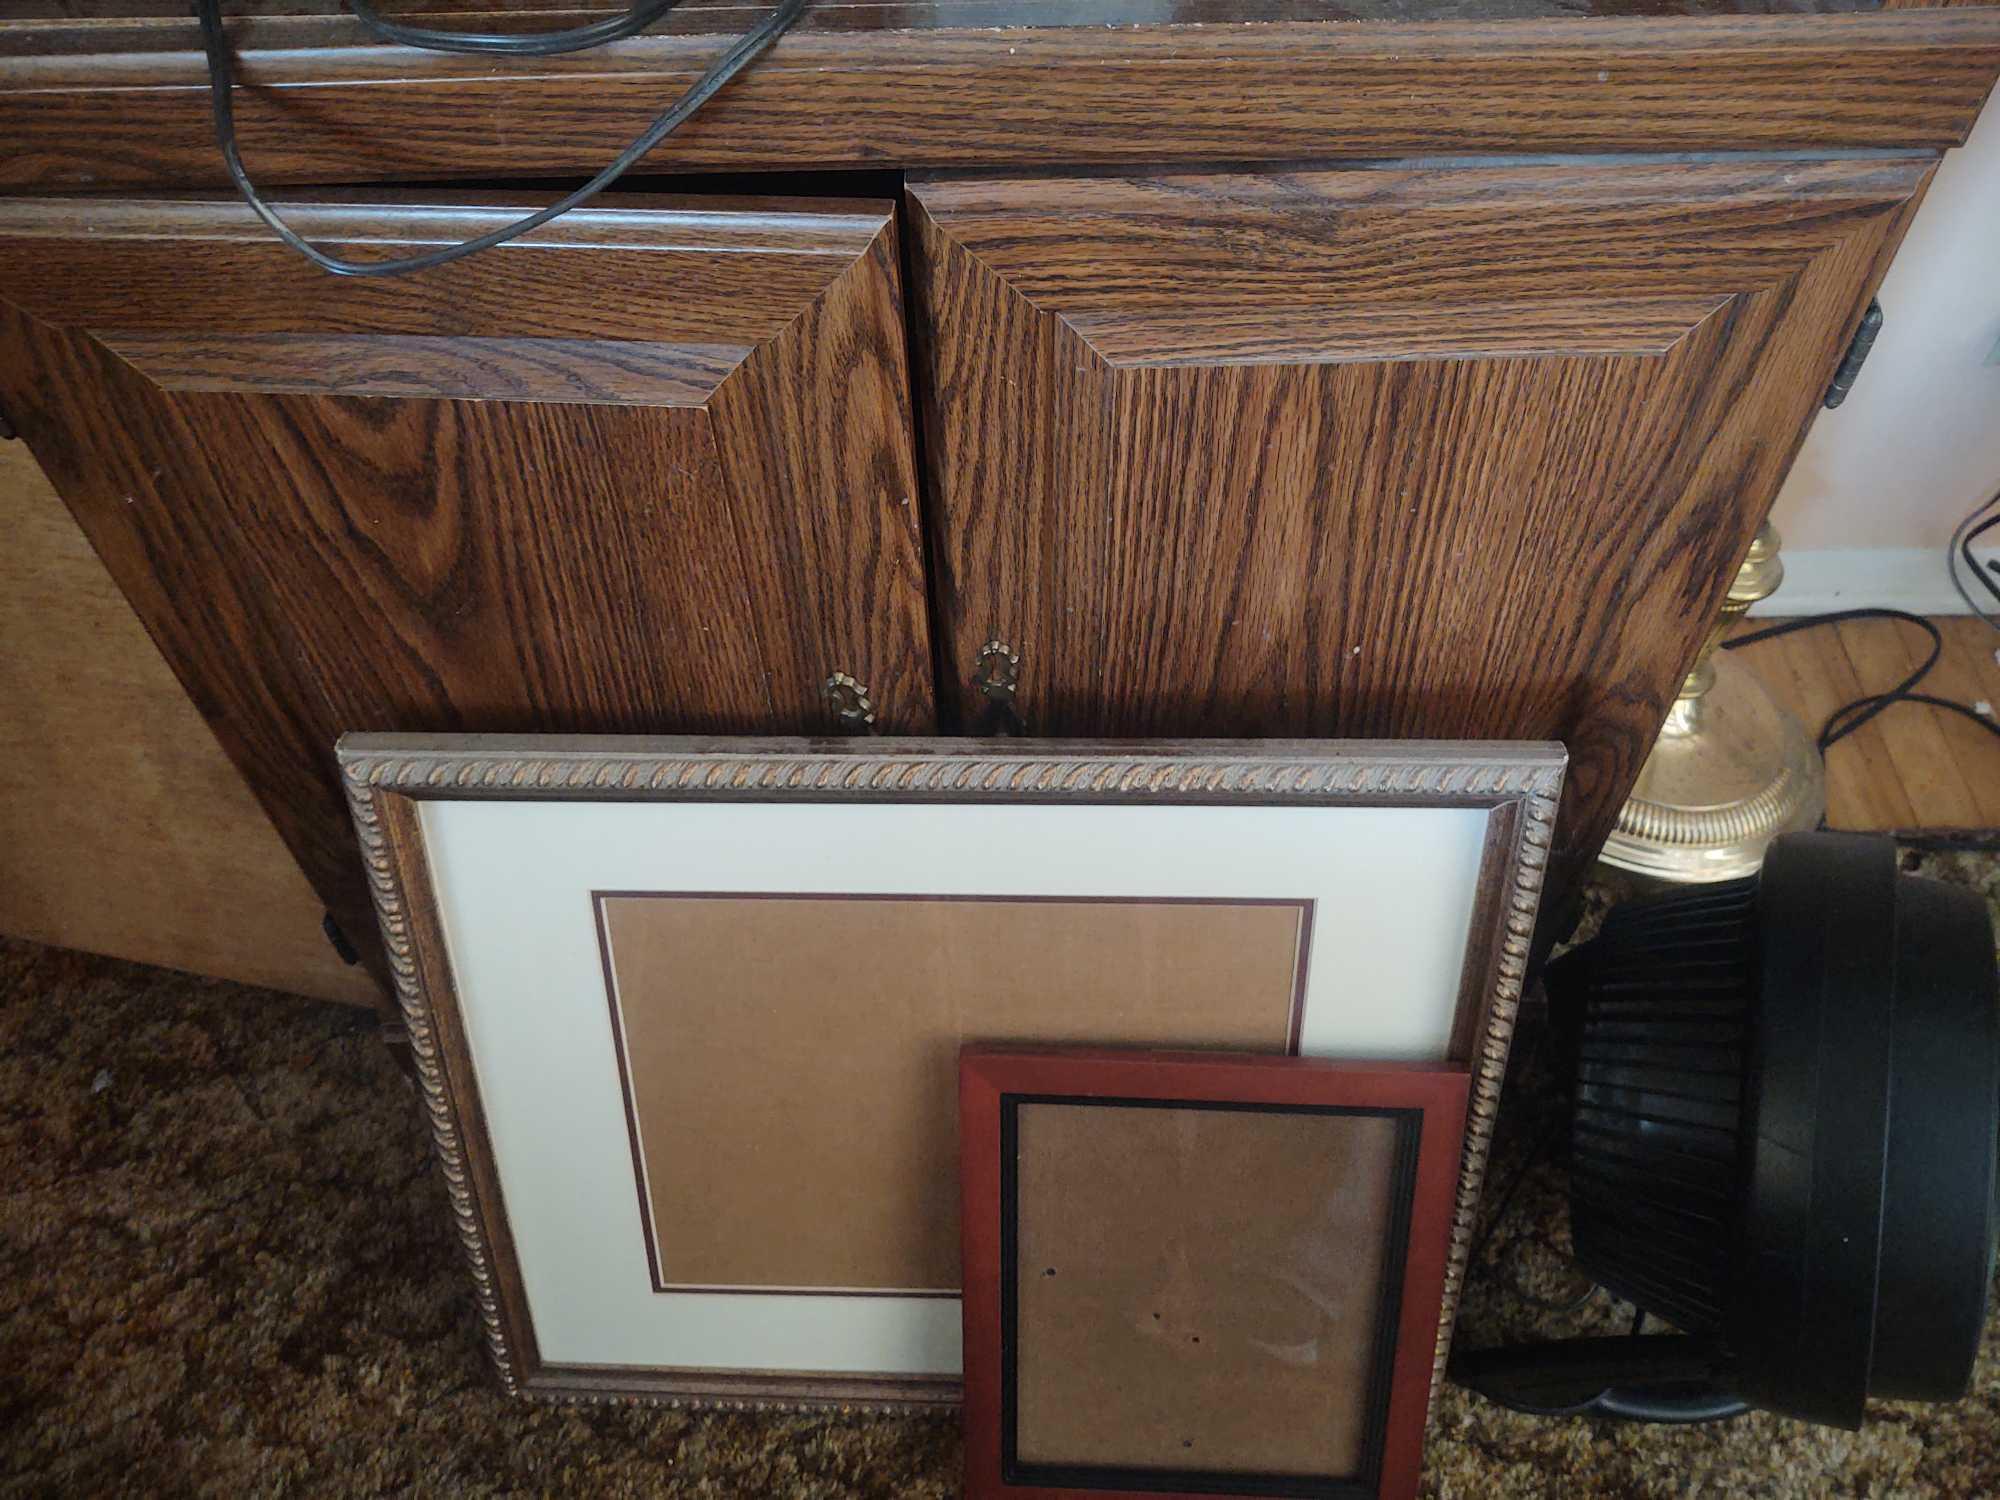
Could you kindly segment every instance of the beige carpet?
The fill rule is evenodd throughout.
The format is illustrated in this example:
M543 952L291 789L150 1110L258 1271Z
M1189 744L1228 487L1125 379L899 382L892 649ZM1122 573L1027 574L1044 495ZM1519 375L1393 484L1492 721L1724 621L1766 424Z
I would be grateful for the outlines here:
M412 1093L355 1012L121 963L0 940L0 1495L229 1495L946 1496L956 1493L957 1434L950 1418L863 1419L692 1415L635 1408L574 1410L515 1403L496 1394L475 1335L473 1307ZM1663 1429L1519 1418L1449 1389L1435 1412L1426 1493L1456 1496L2000 1496L2000 1350L1990 1329L1973 1396L1949 1408L1881 1407L1861 1435L1820 1431L1760 1416L1702 1429ZM1564 1266L1558 1180L1548 1168L1530 1175L1469 1290L1462 1333L1478 1343L1543 1329L1621 1326L1627 1315L1600 1292L1565 1313L1583 1284ZM1494 1181L1503 1181L1550 1104L1544 1077L1528 1076L1509 1101ZM2000 892L1994 855L1927 858L1933 872Z

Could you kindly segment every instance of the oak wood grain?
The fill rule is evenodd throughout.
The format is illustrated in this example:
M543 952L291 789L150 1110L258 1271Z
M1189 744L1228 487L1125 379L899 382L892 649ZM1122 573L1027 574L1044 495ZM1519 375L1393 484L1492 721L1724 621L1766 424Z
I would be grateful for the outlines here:
M8 541L0 556L0 929L9 935L351 1004L376 1005L381 993L363 970L342 963L321 931L322 904L24 445L0 442L0 509Z
M631 405L701 406L752 351L749 346L568 339L281 333L218 335L195 332L104 332L98 341L164 390L551 400Z
M1689 171L1684 163L1624 164L1615 170L1439 170L1415 178L1406 170L1298 170L1229 175L1192 173L1109 179L922 179L921 201L950 222L952 238L1038 310L1053 315L1109 367L1360 360L1491 354L1662 354L1742 290L1794 277L1822 245L1812 230L1785 234L1773 226L1809 194L1815 214L1839 218L1870 211L1913 181L1910 162L1890 159L1858 165L1779 160L1722 171ZM1088 225L1090 255L1076 253L1078 225ZM1692 220L1699 234L1674 232Z
M1043 4L1016 18L999 4L821 6L647 159L648 170L1256 162L1434 153L1942 147L1961 143L2000 69L2000 8L1963 6L1838 14L1596 14L1491 19L1418 3L1377 12L1232 6L1139 11ZM265 16L232 23L240 62L239 135L252 171L267 183L586 174L622 149L760 7L681 7L660 31L609 48L521 67L379 44L337 15ZM220 185L203 62L193 23L180 17L0 25L0 187L97 188Z
M1747 651L1748 664L1800 718L1808 734L1815 737L1831 713L1866 694L1838 637L1830 633L1818 641L1802 635L1783 638ZM1841 772L1838 780L1829 774L1827 816L1830 826L1846 830L1916 827L1918 819L1877 721L1863 727L1845 741L1828 770Z
M0 203L0 397L327 904L351 935L373 932L330 752L350 729L829 732L839 727L823 686L839 670L869 685L882 728L914 733L934 722L893 225L881 207L862 229L844 204L817 241L794 214L767 256L765 221L748 214L737 242L711 209L639 211L640 249L609 250L594 230L634 237L612 210L566 236L389 284L332 282L274 243L229 239L245 217L241 206L213 205L205 218L165 215L159 239L92 237L88 204L62 208L82 223L73 238L48 231L48 215ZM580 387L572 364L513 363L494 386L482 337L505 338L510 331L604 341L585 363L616 361L620 347L700 337L683 362L699 364L717 338L746 350L700 401L658 405L662 391ZM400 398L348 394L335 372L317 394L269 390L270 343L228 350L232 340L283 338L287 326L309 336L443 340L401 349ZM169 289L169 265L221 242L247 257L245 282L196 273ZM693 241L705 236L707 262L693 287L680 278ZM135 327L148 336L137 364L113 351ZM349 229L378 248L394 241L394 212L386 229ZM199 378L150 379L146 367L198 368ZM466 401L468 369L486 382Z
M1883 713L1876 721L1891 764L1909 799L1914 817L1918 808L1940 828L1973 829L1984 826L1979 797L1958 762L1940 712L1898 708ZM1881 691L1893 686L1921 661L1930 644L1918 627L1894 621L1849 621L1831 629L1865 691ZM1947 687L1935 671L1923 690L1942 694ZM1979 735L1978 729L1966 724L1968 734Z
M922 181L912 186L926 345L925 412L944 697L964 715L978 645L997 637L1022 654L1019 706L1036 733L1071 735L1355 735L1564 738L1573 756L1555 873L1573 876L1601 841L1930 172L1921 161L1850 160L1821 163L1605 164L1310 173L1248 186L1235 176L1006 182ZM1285 312L1354 300L1393 323L1431 307L1475 312L1395 352L1372 324L1290 330ZM1266 196L1289 232L1245 233L1209 264L1203 213L1225 221L1246 193ZM1661 296L1713 299L1713 308L1658 352L1644 298L1656 273ZM1529 302L1579 333L1579 348L1518 352L1505 337ZM1190 347L1172 344L1169 307L1178 295L1193 312ZM1044 193L1060 205L1071 232L1061 244L1045 233ZM1240 324L1225 345L1210 330L1228 317Z
M1926 705L1904 704L1889 710L1837 744L1826 759L1827 817L1829 827L1854 831L1989 831L2000 829L2000 739L1959 716ZM1928 637L1915 626L1892 621L1863 621L1799 632L1748 647L1734 657L1814 736L1832 712L1868 693L1886 690L1919 665L1931 650ZM1967 705L2000 702L2000 664L1993 658L2000 636L1976 617L1935 618L1944 645L1938 663L1920 690ZM1777 622L1760 617L1737 627L1739 635Z
M1972 617L1934 621L1944 639L1938 662L1920 689L1975 709L1984 702L1987 721L1994 722L1994 704L2000 701L2000 634ZM1958 827L2000 832L2000 738L1957 715L1925 706L1921 711L1929 719L1970 805L1969 820ZM1914 667L1929 651L1929 640L1914 626L1899 623L1894 628ZM1925 808L1925 822L1935 826L1943 821L1943 809Z
M811 0L802 27L866 33L956 26L1025 27L1128 26L1167 19L1182 25L1215 25L1307 20L1570 19L1636 15L1685 16L1716 14L1835 14L1884 9L1883 0L1346 0L1175 0L1163 7L1158 0ZM559 6L548 0L379 0L376 9L386 16L420 20L422 24L466 27L476 22L493 30L526 33L575 23L574 17L620 13L630 8L624 0L569 0ZM114 22L175 21L186 15L178 0L13 0L9 14L20 19ZM229 13L245 18L344 17L347 0L236 0ZM700 14L708 24L740 27L769 8L758 0L679 0L679 20Z
M43 321L130 333L153 332L214 338L299 333L468 339L520 338L749 347L773 337L863 257L888 224L883 206L837 201L790 211L745 208L743 200L624 195L565 215L522 239L414 277L334 278L275 243L267 227L232 196L180 199L0 198L0 238L20 273L9 278L0 295ZM422 202L285 199L281 210L309 238L366 259L411 253L485 232L542 206L551 195L431 195Z

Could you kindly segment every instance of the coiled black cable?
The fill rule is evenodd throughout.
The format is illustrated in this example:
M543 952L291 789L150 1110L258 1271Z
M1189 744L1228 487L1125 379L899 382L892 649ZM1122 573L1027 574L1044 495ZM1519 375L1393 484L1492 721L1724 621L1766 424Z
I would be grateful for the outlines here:
M514 239L563 215L600 194L695 113L798 19L806 0L783 0L762 22L738 39L671 105L600 173L547 207L484 234L414 256L355 262L319 250L290 227L256 189L238 151L233 110L233 67L218 0L194 0L207 60L216 137L227 172L247 204L284 243L335 276L385 277L429 269ZM675 0L647 0L614 20L562 32L513 36L432 32L388 22L356 0L355 13L370 29L393 28L407 44L443 50L549 55L634 34L670 9ZM586 33L600 34L600 40L575 41ZM466 45L449 45L437 38L451 38ZM488 46L498 42L520 45Z
M1901 703L1918 703L1957 714L1999 737L2000 724L1968 705L1915 690L1941 659L1943 644L1942 634L1933 622L1914 613L1890 608L1855 608L1788 621L1723 641L1723 649L1738 649L1798 631L1863 619L1893 619L1916 625L1928 634L1932 646L1924 661L1890 689L1846 703L1829 717L1816 736L1816 746L1822 754L1889 708Z
M2000 561L1983 560L1974 553L1973 545L1987 533L2000 527L2000 493L1996 493L1965 517L1954 532L1947 558L1947 567L1954 587L1968 608L1996 630L2000 632L2000 615L1994 612L2000 605L2000 585L1993 576L2000 571ZM1968 577L1990 597L1985 603L1976 598L1965 584Z

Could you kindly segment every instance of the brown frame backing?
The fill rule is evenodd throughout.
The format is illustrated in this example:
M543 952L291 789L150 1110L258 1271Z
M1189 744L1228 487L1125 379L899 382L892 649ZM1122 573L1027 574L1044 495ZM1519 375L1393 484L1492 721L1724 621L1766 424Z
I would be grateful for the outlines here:
M1560 745L1535 743L1272 741L1142 742L863 738L838 740L364 734L344 736L337 751L440 1165L475 1286L485 1340L506 1390L527 1397L574 1402L644 1400L694 1406L881 1409L954 1404L961 1382L950 1377L559 1365L539 1355L424 853L417 805L427 800L854 802L1476 807L1492 814L1465 957L1450 1063L1470 1070L1472 1091L1444 1270L1443 1307L1430 1363L1433 1386L1442 1372L1529 950L1566 758Z
M965 1342L965 1436L968 1500L1051 1500L1057 1496L1142 1497L1249 1494L1398 1499L1414 1496L1431 1387L1430 1366L1442 1322L1455 1170L1463 1137L1470 1076L1463 1068L1341 1063L1318 1059L1094 1049L965 1048L959 1062ZM1005 1313L1012 1177L1008 1155L1010 1107L1027 1100L1117 1104L1276 1105L1305 1110L1412 1113L1420 1117L1412 1171L1402 1183L1401 1276L1386 1288L1382 1306L1394 1312L1395 1338L1376 1374L1387 1371L1388 1388L1372 1393L1383 1407L1362 1480L1246 1480L1239 1490L1222 1476L1153 1471L1148 1482L1118 1489L1116 1476L1023 1470L1016 1479L1007 1439L1008 1381L1013 1344Z
M617 1059L642 1230L645 1237L649 1272L655 1293L699 1293L715 1295L751 1295L787 1291L832 1295L957 1298L958 1289L901 1288L893 1289L810 1287L791 1288L675 1282L665 1280L645 1158L628 1041L629 1027L622 1008L607 922L606 901L639 899L893 903L993 903L1022 906L1059 905L1189 907L1220 906L1294 909L1299 914L1299 936L1294 960L1284 1054L1298 1054L1310 968L1310 951L1316 902L1311 899L1020 895L963 895L930 893L593 890L591 894L598 948Z

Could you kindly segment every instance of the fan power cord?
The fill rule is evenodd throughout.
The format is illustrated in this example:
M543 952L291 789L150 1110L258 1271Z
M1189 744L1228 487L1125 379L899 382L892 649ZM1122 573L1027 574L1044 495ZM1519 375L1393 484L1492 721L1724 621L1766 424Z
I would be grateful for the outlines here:
M1982 561L1972 550L1973 544L1988 532L2000 526L2000 491L1972 510L1955 530L1947 550L1947 569L1954 587L1969 610L2000 633L2000 585L1995 575L2000 574L2000 559ZM1967 578L1978 584L1990 599L1990 603L1982 603L1967 586Z
M1859 698L1836 709L1821 728L1815 742L1821 755L1888 709L1902 703L1917 703L1954 713L2000 737L2000 724L1968 705L1916 690L1941 658L1944 638L1934 622L1914 613L1890 608L1857 608L1800 618L1768 627L1722 642L1723 649L1735 650L1796 632L1863 619L1892 619L1912 624L1923 630L1930 638L1930 649L1923 662L1889 690Z

